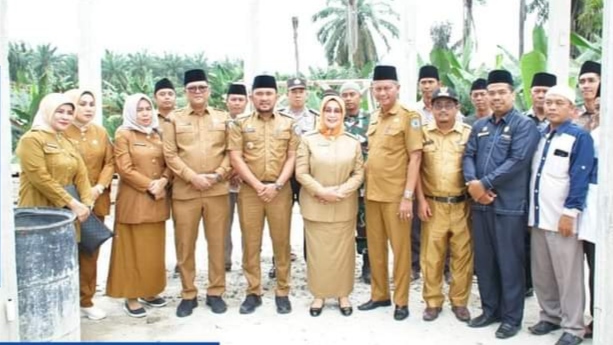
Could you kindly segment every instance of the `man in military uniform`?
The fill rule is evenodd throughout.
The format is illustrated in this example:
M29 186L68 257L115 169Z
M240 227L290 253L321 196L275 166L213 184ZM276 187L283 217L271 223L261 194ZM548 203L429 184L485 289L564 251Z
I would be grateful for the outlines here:
M176 94L174 86L170 80L166 78L163 78L155 83L154 92L154 100L156 104L159 119L159 123L162 124L169 121L168 117L171 112L175 109L176 103Z
M453 89L443 87L434 91L432 99L432 110L435 121L422 127L423 135L423 148L421 169L417 192L419 216L422 221L421 238L421 264L423 271L423 297L426 303L426 308L423 313L423 320L428 321L435 320L441 311L444 300L442 289L443 272L448 249L451 255L451 280L449 294L453 312L460 321L466 322L470 320L470 314L466 306L471 291L473 268L473 256L471 234L469 226L470 211L462 171L462 154L470 134L470 126L455 121L459 107L459 98Z
M229 212L228 183L224 181L231 168L226 150L227 134L226 129L227 113L208 107L210 91L205 72L200 69L186 71L184 81L189 106L172 112L170 123L166 125L164 133L164 154L167 164L174 174L172 201L172 211L175 227L175 241L177 258L182 284L182 299L176 313L178 317L189 316L197 305L197 289L194 283L196 274L195 259L195 250L200 220L204 219L204 230L207 243L209 283L207 290L206 303L214 313L224 313L227 308L222 296L225 290L224 253L223 249Z
M487 93L487 81L483 78L479 78L472 82L470 92L470 96L471 102L474 108L474 114L471 115L464 118L463 122L471 126L479 119L491 115L492 111L489 104Z
M287 80L287 91L288 107L279 109L279 112L285 114L292 116L295 120L298 128L300 136L306 133L316 129L316 125L320 114L316 111L307 107L306 102L308 98L307 81L303 78L296 77ZM292 197L293 203L299 202L300 185L293 174L290 180L292 191ZM274 256L273 259L273 264L268 274L271 279L274 278L276 273ZM303 251L304 257L306 260L306 241L304 241L304 246ZM291 253L291 258L293 262L296 258L295 253Z
M472 208L472 224L475 255L475 269L477 274L483 313L469 322L469 327L485 327L496 322L502 322L495 334L497 338L508 338L513 336L520 330L524 308L525 280L525 235L529 183L530 163L539 139L539 133L533 121L514 108L515 96L511 74L505 70L494 70L488 74L488 95L494 115L478 120L474 125L463 156L463 172L468 191L474 202Z
M589 132L595 127L594 125L596 114L598 113L595 108L596 94L601 81L601 64L593 61L586 61L581 67L579 75L579 88L583 98L584 104L579 110L579 117L574 122Z
M545 128L548 124L544 107L545 99L545 95L549 89L557 84L557 77L552 74L544 72L539 72L534 74L531 84L531 88L530 90L532 101L532 107L524 113L527 116L533 120L539 130Z
M368 154L368 144L367 131L370 120L370 114L361 109L361 90L358 84L354 82L345 82L340 89L340 94L344 101L346 110L346 115L344 119L345 131L350 133L356 136L360 142L364 161L366 161ZM357 253L362 254L363 260L361 279L364 283L370 284L371 275L366 240L366 222L365 217L364 186L360 190L358 208L356 236Z
M228 229L226 234L224 251L225 255L225 268L226 272L231 271L232 264L231 255L233 247L231 232L233 224L235 208L238 193L241 181L237 173L234 171L230 177L230 186L229 193L230 205ZM248 103L247 92L245 85L240 83L233 83L229 85L226 98L226 106L229 116L229 123L245 112L246 107Z
M238 210L242 234L243 254L243 270L248 283L247 295L239 310L240 314L249 314L262 304L261 267L260 258L264 220L268 221L276 264L277 287L275 294L275 301L278 313L283 314L291 312L291 305L288 297L290 273L290 232L292 200L291 188L288 182L294 170L299 129L291 116L274 111L274 107L277 99L277 87L275 77L266 75L261 75L254 78L251 97L255 111L238 119L231 125L228 149L229 149L232 165L244 182L238 194Z
M368 130L369 152L366 171L366 221L367 241L371 271L371 297L369 301L359 306L358 310L371 310L379 307L391 305L388 269L388 247L390 243L394 255L393 276L395 289L394 294L394 319L403 320L409 316L408 297L411 271L410 262L411 255L410 234L407 229L413 216L413 195L419 173L422 145L421 119L418 113L407 109L398 102L399 85L395 66L377 66L374 70L372 91L379 104L379 109L372 115Z

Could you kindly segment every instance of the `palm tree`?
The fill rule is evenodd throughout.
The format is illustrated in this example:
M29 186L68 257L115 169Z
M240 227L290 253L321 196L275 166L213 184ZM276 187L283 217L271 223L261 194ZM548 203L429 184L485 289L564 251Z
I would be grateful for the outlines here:
M376 62L379 57L374 34L383 41L386 49L390 51L389 36L397 38L400 32L395 23L399 21L399 16L387 2L373 2L369 0L328 0L325 8L312 16L312 21L322 23L317 35L319 42L323 44L328 62L331 65L335 63L341 66L353 65L359 69L369 62ZM355 5L357 20L357 48L352 57L349 51L347 34L350 29L348 22L348 9Z

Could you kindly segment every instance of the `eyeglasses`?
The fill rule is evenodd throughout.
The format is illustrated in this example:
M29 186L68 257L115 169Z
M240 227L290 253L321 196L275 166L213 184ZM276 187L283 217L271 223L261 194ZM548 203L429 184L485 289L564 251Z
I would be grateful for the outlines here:
M439 110L445 109L446 110L451 110L455 108L457 104L453 103L434 103L433 106L434 109Z
M204 85L199 85L195 86L191 86L186 88L186 90L190 93L202 92L206 92L207 91L209 87Z

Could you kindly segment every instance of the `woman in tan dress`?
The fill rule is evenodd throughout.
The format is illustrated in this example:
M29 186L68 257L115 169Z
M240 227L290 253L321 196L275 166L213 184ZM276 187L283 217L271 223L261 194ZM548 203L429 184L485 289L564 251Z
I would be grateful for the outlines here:
M342 99L335 95L329 95L323 98L321 109L321 119L318 130L305 134L298 149L296 164L296 176L302 187L300 198L301 211L304 221L307 252L307 271L308 287L314 297L310 310L312 316L320 316L326 298L338 298L341 313L346 316L352 315L352 308L348 297L353 289L354 280L355 258L354 237L358 207L358 189L364 180L363 161L359 140L351 134L344 132L343 122L345 114L345 108Z
M120 176L116 203L115 226L115 237L113 241L110 266L107 284L107 295L118 298L125 298L124 311L132 317L145 317L147 313L142 304L154 307L163 307L168 303L159 295L166 287L165 254L165 221L169 218L170 208L166 193L166 186L171 176L170 170L166 167L162 150L162 141L158 131L158 118L154 112L151 101L145 94L137 94L126 97L123 113L123 123L116 133L114 150L116 170Z
M76 214L79 221L84 221L89 217L90 207L93 203L91 196L91 186L87 178L87 171L84 162L73 143L65 137L64 133L73 120L75 107L71 100L65 95L57 93L51 93L42 99L37 113L33 121L32 128L21 137L16 150L16 154L19 159L21 168L18 207L66 207L70 209ZM81 202L72 197L64 188L74 184L80 197Z
M93 123L96 110L96 103L93 91L74 89L65 93L73 102L76 106L74 120L65 133L67 137L73 140L83 159L87 168L89 181L92 186L91 192L94 203L93 214L104 223L104 217L110 213L110 187L114 171L114 165L113 148L105 128ZM95 306L92 300L96 290L98 250L91 254L79 248L80 298L81 313L90 319L97 320L105 318L106 314L103 310Z

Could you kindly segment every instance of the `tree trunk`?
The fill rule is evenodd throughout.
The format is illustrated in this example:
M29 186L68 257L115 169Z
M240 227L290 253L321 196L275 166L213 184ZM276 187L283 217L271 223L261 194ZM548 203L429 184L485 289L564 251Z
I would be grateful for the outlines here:
M292 16L293 37L295 52L296 75L297 76L301 75L300 74L299 56L298 41L298 31L297 33L298 25L298 17L294 16L293 18Z

